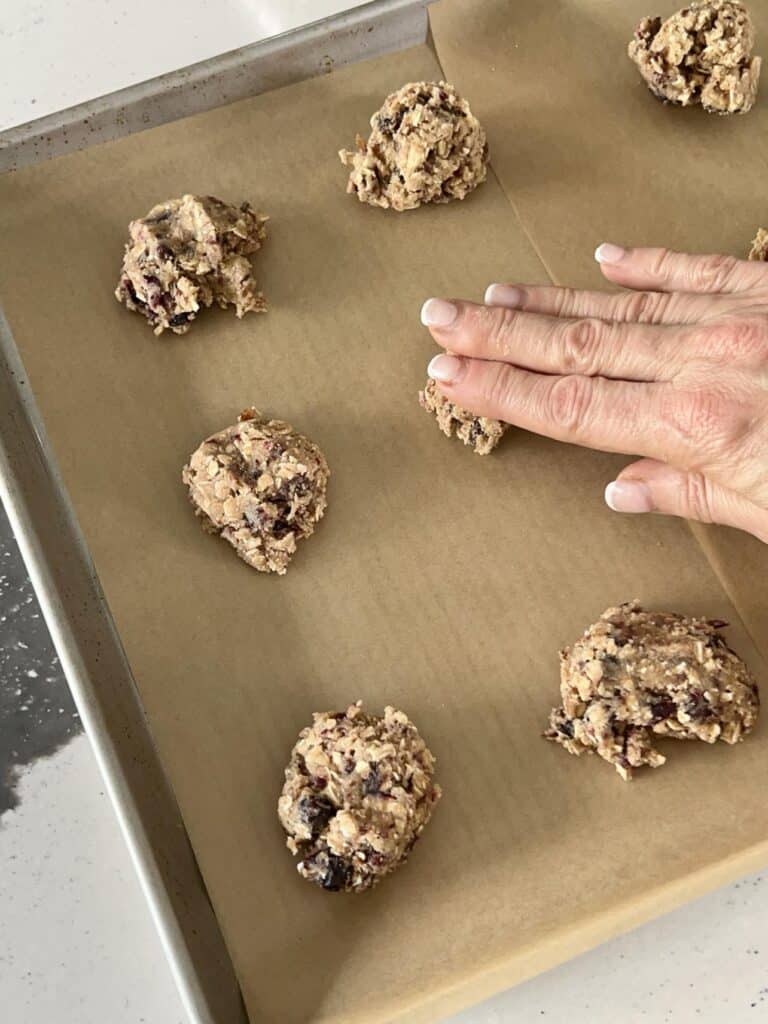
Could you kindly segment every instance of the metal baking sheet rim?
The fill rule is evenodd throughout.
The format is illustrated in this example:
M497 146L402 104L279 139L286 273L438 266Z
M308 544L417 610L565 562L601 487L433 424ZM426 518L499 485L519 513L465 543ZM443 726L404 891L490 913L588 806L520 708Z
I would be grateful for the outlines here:
M0 306L0 494L136 870L183 1005L191 1024L247 1024L248 1020L234 969L194 856L179 810L153 742L133 677L49 441L7 320ZM425 42L427 32L426 0L376 0L326 21L202 63L0 134L0 173L275 88L351 62ZM197 86L239 79L240 86L226 94ZM374 42L365 37L376 28L381 30ZM317 63L318 46L328 57ZM150 118L142 113L155 102ZM185 103L194 86L197 96Z
M70 500L63 483L12 334L0 306L0 494L70 686L145 895L185 1010L192 1024L249 1024L230 958L199 870L176 802L154 746L135 684ZM615 908L576 932L565 926L525 953L514 968L503 957L413 1010L418 1021L432 1021L552 967L654 917L766 864L768 840L700 872L653 890L631 906ZM253 64L252 47L61 113L59 127L63 133L93 106L113 116L131 93L135 102L151 102L153 89L179 92L192 86L195 76L214 74L224 61L230 71L239 59ZM356 10L364 21L385 13L404 17L404 35L395 33L382 40L390 51L423 42L427 35L426 0L377 0ZM150 126L147 122L114 124L103 134L94 133L81 144L35 153L21 165L101 142ZM0 172L15 165L9 133L0 133ZM219 104L214 101L152 121L157 125ZM378 55L367 47L354 58L348 51L339 64ZM319 72L305 64L302 78ZM317 41L317 26L310 26L313 43ZM29 147L30 133L17 137ZM307 32L295 33L305 45ZM345 18L347 31L355 19Z
M205 945L212 943L229 958L196 865L180 814L157 755L129 667L71 503L65 489L8 323L0 308L0 494L116 814L186 1011L194 1024L247 1023L232 965L230 977L217 977L219 993L229 992L228 1005L202 983L182 917L171 897L170 876L198 889L186 902L208 929ZM157 818L158 812L176 838L174 848L159 851L146 823L146 817Z
M243 47L58 112L0 131L0 174L253 96L363 60L424 43L428 32L427 6L434 0L370 0L362 5L323 20Z

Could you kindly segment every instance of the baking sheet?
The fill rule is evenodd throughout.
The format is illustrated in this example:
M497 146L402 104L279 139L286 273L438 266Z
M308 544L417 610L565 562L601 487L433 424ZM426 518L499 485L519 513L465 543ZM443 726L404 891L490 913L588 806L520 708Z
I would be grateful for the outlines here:
M494 177L466 202L398 216L361 206L346 194L335 150L351 141L387 92L409 79L440 76L433 54L420 48L0 178L0 293L115 618L254 1021L300 1022L427 1020L560 960L766 858L766 729L737 749L673 746L667 767L626 787L605 764L571 758L539 737L557 690L557 651L608 604L637 595L647 604L730 618L732 643L763 673L736 612L686 525L672 520L619 518L603 507L602 489L622 460L513 432L492 459L482 459L442 437L414 400L433 347L417 316L428 294L479 295L491 279L545 280L547 276ZM408 867L360 899L328 896L299 879L275 818L275 806L288 749L313 709L342 706L359 696L375 709L390 701L408 710L438 756L445 796ZM256 574L198 527L179 481L180 467L197 442L252 403L290 420L322 446L333 469L328 514L282 580ZM160 199L189 190L253 200L271 215L271 237L257 267L272 311L243 320L212 310L184 337L155 339L142 319L120 308L111 296L128 220Z
M765 178L768 153L768 79L765 75L755 108L746 116L716 117L701 110L662 105L652 96L625 51L636 24L647 14L670 15L679 4L653 4L646 0L557 0L547 3L531 0L442 0L433 8L431 20L439 57L448 78L458 80L489 133L494 168L554 282L581 287L606 287L592 254L596 245L607 239L625 245L662 245L690 252L723 252L745 257L758 226L768 226ZM768 546L731 528L693 527L754 635L768 655ZM757 33L755 52L768 58L768 0L748 0Z

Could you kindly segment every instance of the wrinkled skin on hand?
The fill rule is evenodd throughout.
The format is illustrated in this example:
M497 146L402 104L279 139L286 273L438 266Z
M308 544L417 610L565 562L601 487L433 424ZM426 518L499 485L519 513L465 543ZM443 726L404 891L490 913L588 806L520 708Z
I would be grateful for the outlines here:
M768 264L720 255L690 255L659 248L625 249L606 243L595 252L605 278L625 290L613 293L544 286L490 285L483 305L461 300L428 299L421 317L438 343L451 353L433 358L428 372L451 401L477 414L497 419L559 440L603 450L642 456L606 487L606 501L616 511L665 513L738 527L768 543Z

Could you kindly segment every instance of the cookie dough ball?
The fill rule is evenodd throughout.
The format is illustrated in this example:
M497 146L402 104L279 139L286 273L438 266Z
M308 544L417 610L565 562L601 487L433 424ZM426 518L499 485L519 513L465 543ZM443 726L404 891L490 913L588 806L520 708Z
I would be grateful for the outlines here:
M226 539L245 562L260 571L284 574L300 539L311 535L326 509L326 492L329 470L326 460L319 448L285 422L265 419L255 408L241 413L237 423L207 438L192 455L182 474L191 502L205 529Z
M746 113L753 107L756 96L762 58L752 56L754 30L750 16L743 4L734 0L701 0L692 3L664 21L659 17L647 17L640 22L628 50L650 90L662 101L684 106L700 104L709 112L721 114Z
M755 237L752 242L748 257L752 261L768 261L768 229L759 228Z
M429 380L423 391L419 392L419 402L424 409L434 415L441 430L448 438L454 435L471 447L475 453L483 455L488 454L495 448L509 425L490 418L475 415L451 403L439 390L433 380Z
M352 168L346 192L356 193L361 202L398 211L413 209L425 203L445 203L455 199L462 199L486 179L488 154L485 132L467 104L448 83L419 82L408 84L386 98L383 107L370 119L372 131L367 143L358 137L356 151L341 150L339 154L343 164Z
M157 336L167 329L177 334L184 334L201 309L216 303L223 308L233 304L239 319L247 312L265 312L266 304L262 294L256 288L249 256L260 248L266 237L266 216L257 212L246 202L235 208L211 196L186 195L157 205L144 217L130 223L120 280L115 293L118 300L146 317Z
M595 752L614 766L623 779L630 780L633 769L646 764L657 768L666 758L654 748L655 737L736 743L755 726L759 709L758 686L744 662L728 647L720 631L725 622L685 617L679 614L646 612L634 601L606 611L573 646L561 652L561 695L563 706L552 711L546 737L564 746L572 754Z
M344 711L315 713L312 725L302 730L285 771L285 781L278 805L279 819L288 836L286 845L293 854L299 856L298 871L302 876L329 891L361 892L376 885L382 878L404 863L431 816L441 792L433 780L435 760L417 730L403 712L387 706L383 718L363 712L360 701Z

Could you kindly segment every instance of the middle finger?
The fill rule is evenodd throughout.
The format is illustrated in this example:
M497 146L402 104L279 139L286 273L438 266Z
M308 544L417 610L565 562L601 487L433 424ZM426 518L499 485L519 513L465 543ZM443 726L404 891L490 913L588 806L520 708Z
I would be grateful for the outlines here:
M541 373L573 374L639 381L669 381L675 376L682 348L681 327L607 321L594 317L559 317L494 306L486 306L458 300L428 299L422 309L422 320L437 342L456 354L482 359L501 361Z

